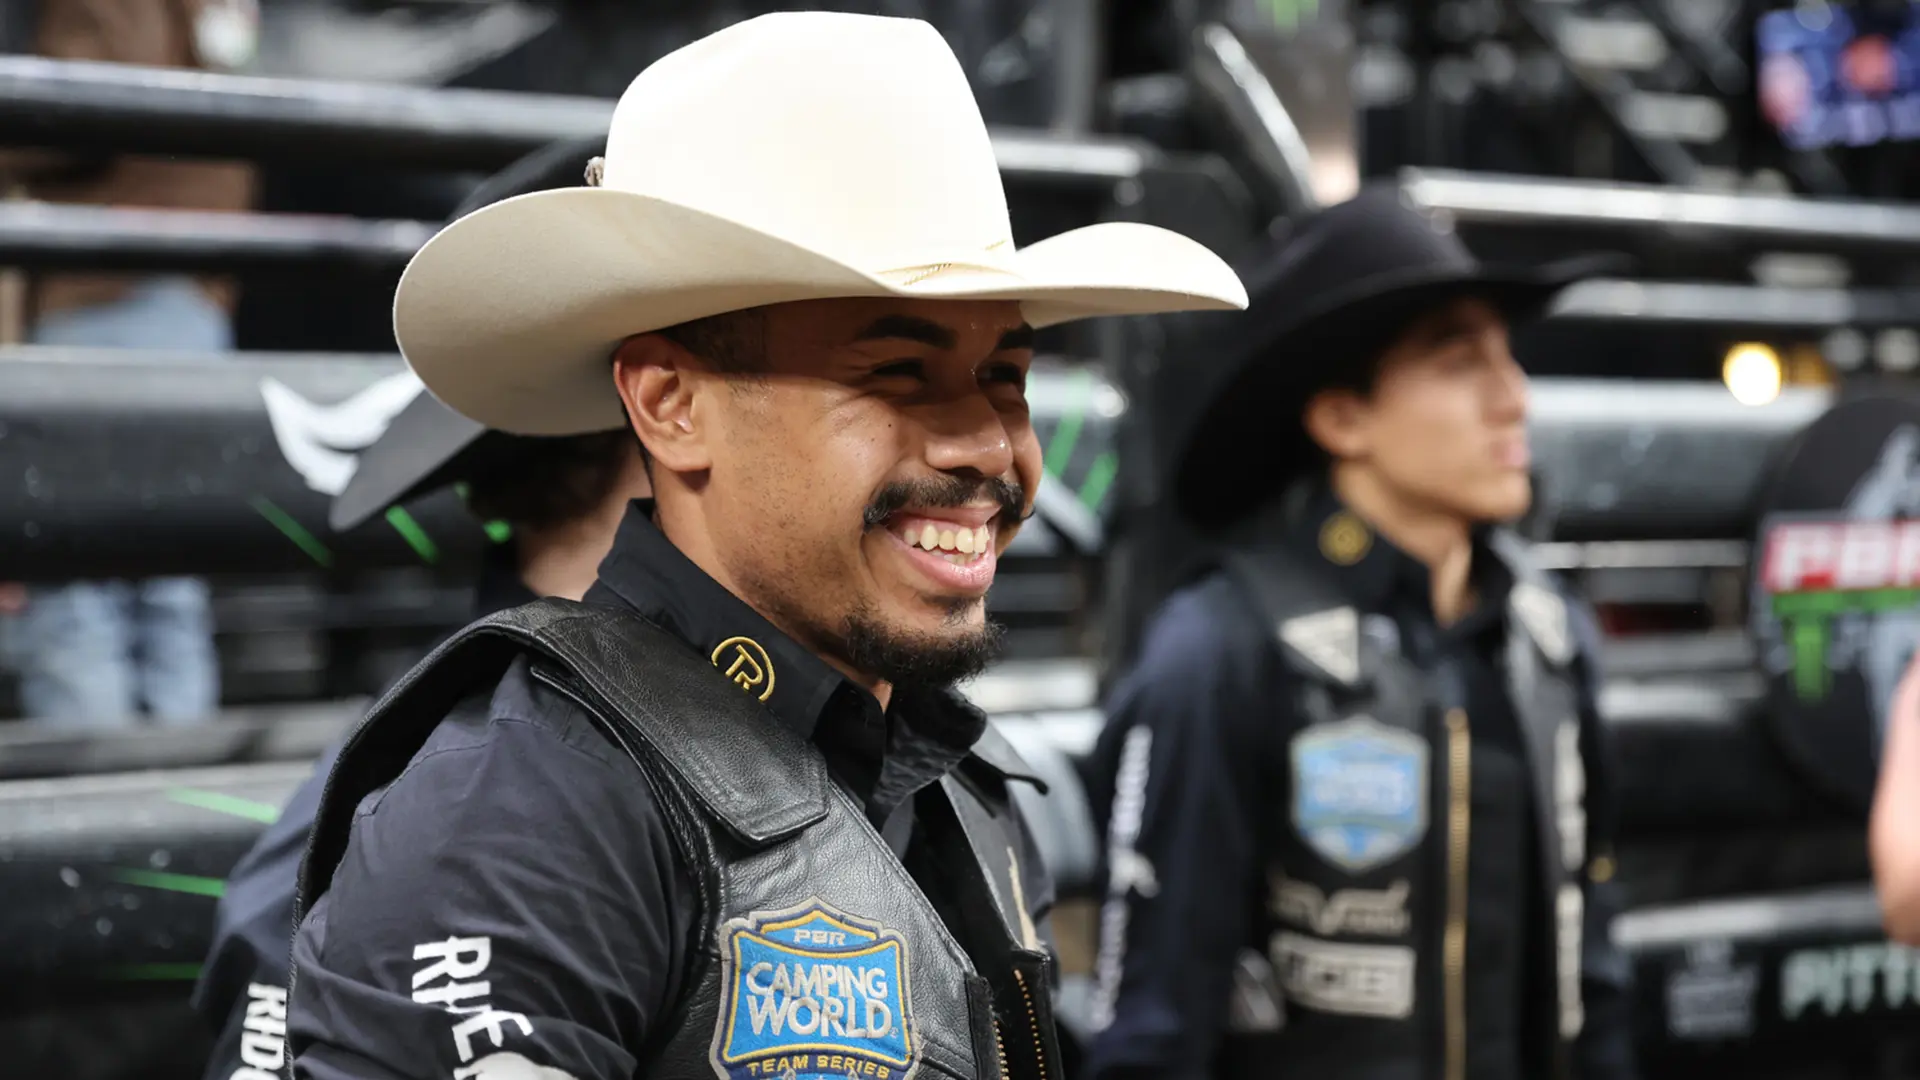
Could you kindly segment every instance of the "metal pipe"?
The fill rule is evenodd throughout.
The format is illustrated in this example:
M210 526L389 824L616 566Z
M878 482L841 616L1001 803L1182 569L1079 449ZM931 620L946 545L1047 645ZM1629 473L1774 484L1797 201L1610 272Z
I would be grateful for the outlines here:
M1666 235L1692 233L1768 247L1807 250L1920 248L1920 208L1902 204L1683 190L1661 186L1544 179L1409 168L1399 176L1407 200L1429 212L1442 214L1460 226L1510 229L1569 228L1616 237L1623 230Z
M365 162L386 167L492 171L554 140L592 138L608 131L613 101L571 96L257 77L21 56L0 56L0 144L98 152L172 154L307 163ZM991 133L1008 181L1105 187L1138 174L1156 152L1145 142L1105 138L1065 139L1042 132L1007 129Z
M1920 310L1920 291L1889 289L1784 288L1695 282L1683 283L1598 279L1577 283L1559 297L1552 310L1557 318L1583 321L1786 329L1876 328L1913 325Z
M1320 205L1312 183L1311 156L1304 138L1272 86L1231 29L1219 23L1208 23L1195 31L1193 68L1198 87L1216 103L1286 213L1310 211Z
M1093 130L1099 110L1099 98L1103 83L1105 52L1105 27L1102 0L1052 0L1051 7L1054 74L1054 95L1050 131L1058 136L1081 137Z
M398 270L436 232L438 223L297 215L218 213L86 206L19 201L0 203L0 265L42 269L165 270L249 273L294 270Z

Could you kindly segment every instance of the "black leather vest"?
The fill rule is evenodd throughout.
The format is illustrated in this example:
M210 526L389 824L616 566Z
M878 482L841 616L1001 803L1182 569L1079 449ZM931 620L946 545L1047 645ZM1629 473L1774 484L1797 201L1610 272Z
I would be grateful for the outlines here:
M324 893L346 847L352 816L361 799L398 775L440 720L463 697L492 685L518 655L531 656L533 677L573 699L644 774L670 824L678 856L699 881L702 929L673 1019L634 1051L648 1080L718 1076L719 1080L1001 1080L1063 1080L1050 1003L1051 962L1026 913L1013 852L1019 850L1005 776L1031 774L991 727L970 758L916 801L919 858L940 881L932 900L832 777L817 752L677 638L629 613L548 599L482 619L441 646L381 700L349 741L331 775L302 874L296 912Z
M1477 767L1463 687L1416 666L1400 649L1391 625L1356 610L1314 567L1286 549L1232 553L1224 563L1255 604L1301 689L1286 714L1300 718L1289 734L1285 818L1272 832L1281 839L1269 865L1261 950L1245 953L1237 971L1232 1023L1217 1071L1221 1075L1326 1075L1373 1080L1467 1080L1468 869L1475 777L1512 783L1516 770ZM1552 1077L1568 1077L1571 1043L1581 1028L1580 954L1586 833L1574 638L1564 600L1527 561L1520 541L1500 536L1494 550L1515 576L1508 609L1504 673L1524 745L1538 851L1536 913L1552 937L1520 979L1520 989L1552 988L1551 1007L1533 1009L1542 1030L1521 1033ZM1516 838L1498 837L1505 851Z

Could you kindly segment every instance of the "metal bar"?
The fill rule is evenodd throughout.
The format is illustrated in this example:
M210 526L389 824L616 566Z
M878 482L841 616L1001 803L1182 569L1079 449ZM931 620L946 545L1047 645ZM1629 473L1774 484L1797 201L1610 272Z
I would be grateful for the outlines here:
M1695 233L1757 245L1806 250L1859 249L1912 249L1920 246L1920 208L1901 204L1680 190L1666 187L1586 181L1551 180L1439 170L1408 169L1401 172L1401 186L1408 199L1424 210L1441 213L1460 226L1509 229L1570 228L1617 236L1622 230L1664 234Z
M256 272L398 270L438 229L437 223L296 215L221 213L102 207L15 201L0 203L0 265L47 269L164 270L252 273Z
M587 139L607 132L613 101L570 96L269 78L20 56L0 56L0 144L112 153L152 153L310 163L366 162L388 167L491 171L557 139ZM993 131L994 147L1009 181L1100 186L1136 175L1156 152L1145 142L1105 138L1063 139L1040 131Z
M1272 86L1231 29L1215 22L1196 29L1193 47L1193 70L1197 86L1214 101L1231 129L1239 136L1251 161L1286 212L1297 213L1314 209L1319 203L1312 184L1310 153L1304 138Z
M1055 65L1050 130L1058 136L1081 137L1093 130L1099 110L1106 56L1104 0L1053 0L1050 4Z
M1920 291L1891 289L1790 288L1689 282L1683 283L1619 280L1591 280L1575 284L1557 299L1552 313L1559 318L1587 321L1780 329L1876 328L1913 325L1920 320Z

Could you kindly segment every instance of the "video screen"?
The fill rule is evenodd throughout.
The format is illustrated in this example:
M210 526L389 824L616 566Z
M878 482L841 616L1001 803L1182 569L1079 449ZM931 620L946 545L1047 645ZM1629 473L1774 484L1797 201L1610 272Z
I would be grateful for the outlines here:
M1860 147L1920 138L1920 3L1868 5L1808 3L1763 14L1756 25L1756 79L1761 113L1788 147L1802 151L1838 146Z

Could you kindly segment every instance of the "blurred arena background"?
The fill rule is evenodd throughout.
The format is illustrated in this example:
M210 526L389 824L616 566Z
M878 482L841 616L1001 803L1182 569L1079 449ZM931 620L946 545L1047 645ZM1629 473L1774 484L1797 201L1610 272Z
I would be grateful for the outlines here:
M1920 463L1884 452L1902 423L1920 422L1920 3L1726 0L895 0L815 5L676 0L259 0L256 36L222 71L188 71L32 56L36 0L0 3L0 146L256 162L255 210L217 214L11 199L0 203L1 299L48 270L196 271L236 278L235 354L23 345L17 313L0 325L0 583L192 575L209 581L221 686L219 711L194 724L91 727L18 718L0 729L0 1077L154 1080L199 1077L207 1037L187 1005L224 875L322 749L434 638L466 618L470 571L491 538L446 491L340 535L325 526L335 479L392 415L391 293L406 259L485 175L552 140L603 133L614 97L646 62L715 28L766 10L810 6L928 18L966 64L989 120L1021 239L1101 219L1168 224L1237 259L1269 240L1292 217L1381 177L1488 256L1531 261L1597 248L1633 254L1633 276L1581 284L1515 345L1535 373L1533 436L1540 494L1528 532L1601 609L1626 816L1617 872L1632 900L1616 931L1637 962L1640 1046L1650 1076L1851 1077L1920 1076L1920 955L1885 942L1867 868L1864 823L1875 758L1876 647L1911 645L1920 569L1889 576L1880 608L1855 610L1804 583L1770 579L1751 554L1777 515L1840 520L1870 472L1898 490L1882 517L1920 517ZM1071 984L1089 969L1095 837L1075 773L1099 726L1098 694L1195 539L1163 507L1165 443L1195 405L1197 320L1140 318L1047 335L1032 395L1050 480L1038 516L1005 563L989 605L1010 628L1008 659L970 691L1054 784L1033 808L1064 896L1059 932ZM1845 640L1858 660L1807 689L1806 641ZM0 718L25 709L0 662ZM1817 596L1782 617L1782 594Z

